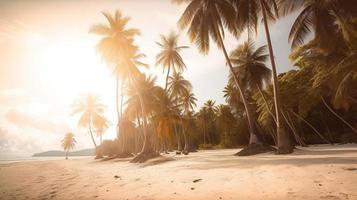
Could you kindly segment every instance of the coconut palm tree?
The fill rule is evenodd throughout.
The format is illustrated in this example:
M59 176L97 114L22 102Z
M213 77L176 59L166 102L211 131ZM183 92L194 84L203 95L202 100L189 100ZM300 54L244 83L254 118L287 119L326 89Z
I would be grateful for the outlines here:
M263 95L262 88L266 85L270 83L271 77L271 73L270 69L266 67L265 63L269 56L265 53L266 51L266 46L264 46L254 49L254 43L250 40L239 46L231 52L230 59L234 66L234 70L242 84L244 88L244 90L251 94L256 91L259 91L261 95ZM257 141L261 142L257 136L258 135L250 135L250 144L256 143ZM230 74L229 85L233 85L233 78Z
M155 100L152 107L153 107L153 115L152 117L155 124L156 133L162 144L165 152L167 151L166 146L166 142L169 138L173 128L177 123L181 123L181 118L175 108L176 108L176 102L173 96L168 94L164 89L160 87L156 87L154 91ZM177 136L177 132L175 132L176 134Z
M291 153L293 150L289 138L287 134L284 130L282 122L281 110L282 106L281 104L281 100L279 96L279 90L277 73L273 50L268 23L268 21L273 21L277 19L279 15L278 10L278 4L277 0L229 0L232 4L237 10L237 24L238 30L242 30L244 28L248 28L248 33L252 30L256 29L257 25L257 21L261 16L264 26L266 38L268 45L269 55L272 69L273 79L273 87L275 108L276 118L276 122L278 141L278 152L283 154L287 153ZM239 11L245 10L243 9L248 9L241 13Z
M178 23L179 27L182 29L188 27L188 33L190 40L196 44L200 52L207 55L210 45L210 37L215 42L218 48L222 49L224 55L229 68L233 76L241 98L245 107L250 132L254 133L254 123L251 118L251 114L248 108L248 104L245 98L242 87L238 80L237 76L234 72L233 66L230 60L224 44L224 32L226 28L235 36L239 36L239 31L237 27L235 19L236 15L236 12L230 1L226 0L192 0L187 6Z
M303 44L309 33L313 32L315 41L318 46L323 48L332 49L338 44L338 40L334 39L340 27L344 30L344 37L347 41L353 37L356 39L357 36L352 32L356 33L355 28L353 28L353 20L356 16L357 9L356 2L353 0L280 0L279 6L282 14L285 15L289 14L297 10L301 10L292 27L289 36L289 42L291 42L293 49Z
M139 30L126 27L130 19L129 17L124 17L118 9L112 16L110 13L104 12L102 13L108 21L108 24L96 24L91 27L89 31L90 33L94 33L102 37L101 38L97 45L97 49L102 55L108 66L115 76L116 78L116 105L118 121L117 122L117 134L119 137L119 120L122 113L123 97L123 90L127 75L123 65L122 66L123 60L129 57L137 52L137 47L133 43L134 37L139 34ZM119 107L119 85L121 85L121 102Z
M82 96L76 100L72 106L73 112L72 110L72 115L76 114L80 114L80 117L78 122L78 126L81 127L87 127L89 131L93 143L94 145L97 149L97 145L94 137L93 130L94 128L95 130L95 123L100 121L104 121L103 112L104 114L105 107L100 101L99 97L96 96L91 94L87 94L83 96Z
M181 106L183 110L183 115L184 121L183 119L182 127L185 139L184 154L188 154L189 149L189 141L187 133L187 129L189 128L192 117L193 108L197 106L196 103L197 100L192 92L186 92L181 95L181 96L180 103L181 101Z
M183 129L182 124L183 124L180 107L181 102L180 101L182 96L190 92L192 88L192 86L190 82L184 78L180 72L175 71L172 76L169 77L168 86L168 94L173 97L175 109L177 113L180 118L180 122L181 126L177 126L179 125L178 124L174 124L174 129L177 140L178 147L178 151L181 151L181 145L180 136L178 130L179 127L181 127L181 131L184 136L186 139L186 135ZM185 145L187 148L187 141L185 138Z
M187 114L192 111L193 111L193 109L197 106L196 101L197 103L197 99L194 94L195 93L190 92L186 92L188 93L184 93L181 97L181 100L180 100L182 103L183 111L186 115Z
M184 62L180 54L181 50L185 48L189 48L186 46L178 46L178 41L179 35L173 32L172 32L167 36L161 35L161 40L160 42L156 42L161 48L161 49L160 53L156 56L156 65L162 65L163 69L163 73L166 69L167 71L165 85L165 91L166 91L168 84L168 80L170 75L170 71L172 67L174 71L175 72L179 72L183 71L186 67Z
M68 159L68 154L69 150L74 148L76 143L76 141L73 134L74 133L68 132L65 136L61 142L62 144L62 146L65 152L65 159Z
M155 86L156 78L142 74L131 79L128 89L127 93L128 97L127 104L127 109L133 112L140 108L141 112L142 121L143 121L142 125L142 129L144 137L143 146L141 152L131 162L143 162L153 157L157 156L157 155L152 146L150 142L151 136L147 130L148 122L148 117L152 114L154 106L153 105L155 101L154 91L159 86Z
M229 106L227 105L221 105L223 104L216 106L217 123L218 127L223 133L223 141L221 138L221 142L225 148L226 146L227 148L228 141L228 137L231 133L231 131L234 127L235 121L236 120Z
M100 144L102 144L103 140L102 141L102 137L107 129L108 129L110 125L110 121L104 116L100 117L102 118L97 118L95 122L93 123L95 130L96 128L96 133L97 135L100 139Z

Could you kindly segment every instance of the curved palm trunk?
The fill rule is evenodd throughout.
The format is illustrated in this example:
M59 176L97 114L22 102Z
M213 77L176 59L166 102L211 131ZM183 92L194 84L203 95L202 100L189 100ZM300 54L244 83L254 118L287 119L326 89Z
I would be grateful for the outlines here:
M273 76L273 87L275 103L276 119L277 133L278 153L284 154L289 153L291 153L293 150L291 143L287 134L284 130L282 125L281 108L280 98L279 94L278 81L275 62L274 58L274 54L271 41L269 29L267 21L267 16L263 0L260 0L263 16L263 20L264 24L266 37L268 45L270 59L272 68Z
M119 138L119 123L120 117L119 102L119 77L117 74L116 81L116 104L117 120L116 130L117 134L117 138Z
M95 147L95 149L97 149L97 145L94 138L91 127L91 122L88 123L88 124L91 138L93 143Z
M165 86L165 93L167 91L168 79L170 74L171 64L169 64L167 73L166 77Z
M290 110L291 113L304 122L314 131L317 135L327 143L332 144L332 142L331 142L324 137L315 127L302 117L296 113L294 111Z
M350 128L351 128L351 130L355 133L357 133L357 130L350 124L339 115L330 107L322 96L321 97L322 101L324 105L328 108L328 110L332 113L344 123Z
M143 146L141 152L130 162L144 162L149 159L157 156L156 152L155 152L150 143L150 136L148 135L147 128L147 119L145 113L146 115L146 110L143 99L140 93L138 95L139 98L142 115L143 121L143 133L144 137L143 142Z
M242 88L240 84L237 76L234 71L232 64L230 60L223 41L222 36L218 28L216 28L216 32L219 37L218 38L223 51L225 57L231 72L233 76L235 82L237 86L242 100L244 105L247 117L249 131L250 135L249 144L261 144L261 142L258 138L255 132L254 126L251 114L249 110L247 101L244 95Z

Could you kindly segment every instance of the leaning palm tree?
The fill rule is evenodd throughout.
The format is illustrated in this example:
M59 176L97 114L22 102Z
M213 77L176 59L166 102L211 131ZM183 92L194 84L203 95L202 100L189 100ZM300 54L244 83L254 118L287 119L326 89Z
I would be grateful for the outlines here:
M180 51L185 48L189 48L186 46L178 46L178 34L172 32L167 36L161 35L161 41L159 42L155 42L161 47L161 51L156 57L156 65L162 65L163 69L163 73L166 69L167 71L165 85L165 91L166 91L168 84L168 80L170 75L170 71L172 67L174 71L175 72L179 72L183 71L186 67L184 62L180 54Z
M89 131L92 141L96 149L97 145L94 136L93 131L95 122L102 121L104 117L103 116L103 112L104 114L105 107L100 101L99 97L98 97L94 95L88 94L83 96L82 96L76 100L72 106L73 108L72 115L76 114L80 114L80 117L78 122L78 126L81 127L87 127Z
M90 28L89 32L94 33L102 37L97 45L97 49L102 55L108 66L115 76L116 78L116 107L118 120L117 123L117 134L119 137L119 120L122 113L123 97L123 90L126 79L125 74L122 63L129 55L136 54L133 52L137 51L137 47L133 43L134 37L139 34L139 30L126 27L128 22L129 22L130 18L123 16L121 12L118 9L113 16L110 13L104 12L103 13L109 24L98 24L94 25ZM121 87L121 102L119 107L119 87Z
M76 141L74 137L74 134L70 132L67 132L65 136L61 142L62 144L62 146L65 152L65 158L67 161L68 157L69 150L74 148L76 143Z
M239 36L239 32L237 28L235 20L236 12L230 1L226 0L192 0L186 8L179 21L178 24L181 29L188 27L188 32L191 42L195 43L203 54L207 54L209 50L210 38L217 44L218 48L222 49L224 55L237 87L241 98L245 107L250 132L254 133L254 123L251 118L251 114L248 108L248 104L244 95L242 86L239 82L237 75L234 73L234 69L224 44L224 31L226 27L234 36Z
M257 28L257 23L259 18L261 17L264 25L266 38L267 41L273 77L273 86L274 98L276 117L276 122L278 141L278 152L283 154L287 153L291 153L293 150L289 138L287 134L284 130L282 122L282 107L279 92L278 80L276 67L273 50L268 23L268 21L274 21L279 17L278 8L278 4L277 0L229 0L234 7L236 8L237 12L237 17L236 19L238 31L246 28L248 29L248 33Z
M270 82L271 78L271 73L270 69L266 67L265 63L269 56L265 53L266 51L266 46L264 46L254 49L254 43L250 40L239 46L231 52L230 59L234 66L234 70L243 86L245 91L248 91L250 94L258 90L260 94L263 95L262 88ZM249 144L253 144L257 142L262 143L256 135L250 135L250 140ZM234 81L231 74L229 80L231 86Z

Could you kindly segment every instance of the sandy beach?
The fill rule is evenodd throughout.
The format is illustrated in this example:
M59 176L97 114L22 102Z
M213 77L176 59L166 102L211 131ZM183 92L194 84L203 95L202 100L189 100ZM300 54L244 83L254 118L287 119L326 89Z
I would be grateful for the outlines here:
M129 163L127 159L117 159L106 161L94 160L90 158L44 161L33 161L0 164L0 200L15 199L122 199L164 200L173 199L181 200L186 199L218 199L327 199L331 200L344 199L357 199L357 145L320 145L307 148L300 148L290 155L279 155L265 154L248 157L236 157L231 155L238 149L224 150L210 150L193 153L187 156L166 155L142 164Z

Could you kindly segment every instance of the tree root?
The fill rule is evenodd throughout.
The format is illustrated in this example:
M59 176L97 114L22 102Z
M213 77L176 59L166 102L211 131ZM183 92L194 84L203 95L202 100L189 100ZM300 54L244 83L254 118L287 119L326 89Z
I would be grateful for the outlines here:
M283 148L278 148L276 152L276 154L288 154L292 153L294 148L287 148L281 149Z
M147 161L147 160L160 156L158 155L161 155L156 152L141 152L141 153L134 157L130 162L133 163L142 163Z
M269 145L259 144L249 144L240 151L233 155L240 156L249 156L263 153L270 152L275 152L276 150L275 148Z

